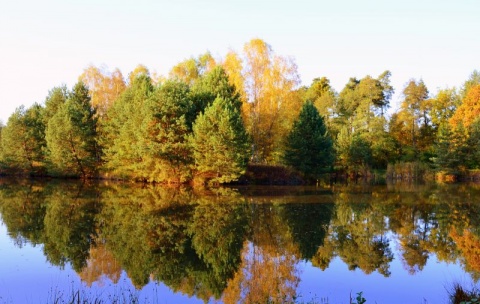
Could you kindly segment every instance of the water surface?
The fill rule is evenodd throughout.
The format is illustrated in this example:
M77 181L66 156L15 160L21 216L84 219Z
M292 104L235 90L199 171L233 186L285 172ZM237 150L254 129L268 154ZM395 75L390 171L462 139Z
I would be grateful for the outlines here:
M80 292L84 298L109 300L116 299L137 299L143 303L195 303L210 302L243 303L287 302L348 303L350 296L362 291L368 303L448 303L448 290L455 282L471 288L480 278L480 188L475 185L339 185L325 188L303 187L250 187L207 190L116 184L83 184L79 182L12 181L3 179L0 184L0 303L53 303L59 298L68 299L72 292Z

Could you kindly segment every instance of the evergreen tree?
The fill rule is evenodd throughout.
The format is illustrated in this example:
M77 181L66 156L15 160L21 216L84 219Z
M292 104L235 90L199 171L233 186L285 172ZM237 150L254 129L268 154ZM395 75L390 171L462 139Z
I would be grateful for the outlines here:
M43 121L46 127L49 121L66 101L68 97L68 89L64 86L56 87L51 90L46 98L43 111Z
M187 84L179 81L166 81L148 100L146 106L146 119L141 127L145 130L147 137L145 145L144 163L148 169L147 176L147 180L158 182L167 182L182 183L187 181L191 176L191 165L193 161L190 148L187 137L191 132L191 123L188 119L194 108L189 88Z
M80 176L83 178L91 176L95 174L99 155L96 140L96 124L95 111L91 106L87 88L81 81L74 86L73 90L68 99L58 110L49 121L46 133L46 137L48 152L52 173L60 175L65 175Z
M461 123L456 129L451 128L448 124L440 125L434 146L434 151L435 155L432 160L436 168L440 170L457 170L461 168L466 168L469 164L469 158L474 155L469 150L468 133Z
M352 138L351 143L349 149L348 158L348 162L349 166L356 170L367 170L371 166L372 162L372 150L370 145L368 141L358 134L355 134Z
M151 95L154 89L150 77L145 74L141 74L132 78L131 82L127 88L113 104L107 112L106 117L101 125L101 145L103 148L104 169L107 175L112 174L116 177L134 179L145 179L145 166L144 161L147 136L144 126L146 121L151 121L152 117L146 114L146 102Z
M452 139L453 137L452 132L448 124L443 124L439 126L434 149L436 156L432 159L434 164L437 168L442 170L447 169L452 167L452 161L451 157L452 157L451 153L453 149L452 144Z
M187 120L193 122L199 113L203 112L207 106L211 105L217 97L230 101L234 107L241 111L242 103L240 99L240 95L232 84L230 84L228 76L225 71L221 66L216 66L207 74L197 80L192 88L193 110L190 114Z
M466 145L467 151L467 160L466 164L469 169L480 169L480 149L479 151L480 143L480 119L477 118L469 127L469 134Z
M199 115L193 126L193 133L190 137L190 142L192 146L195 163L195 169L198 177L208 180L213 183L224 183L233 181L238 179L245 171L249 156L251 152L249 139L242 121L241 115L238 108L234 106L231 101L217 97L211 106L206 109L204 114Z
M294 123L293 127L286 139L286 146L284 156L284 162L303 173L307 176L315 178L321 174L330 170L334 160L333 145L332 140L326 129L323 119L315 107L312 102L306 102L303 106L298 118Z
M311 86L306 90L304 97L305 101L309 101L313 102L320 114L324 118L327 125L330 125L330 121L334 115L334 109L336 101L336 95L333 89L330 84L330 80L325 77L313 79Z
M3 130L1 143L2 149L2 159L6 166L18 173L35 174L43 173L44 167L44 159L43 150L46 144L44 136L45 126L43 122L42 113L43 108L39 104L35 104L26 110L23 106L18 108L10 117L5 128Z
M193 87L192 90L196 92L203 92L210 95L211 101L212 103L218 97L231 100L234 106L240 110L241 106L240 95L236 91L235 87L229 83L229 78L225 71L221 66L217 66L211 71L203 77L198 80Z

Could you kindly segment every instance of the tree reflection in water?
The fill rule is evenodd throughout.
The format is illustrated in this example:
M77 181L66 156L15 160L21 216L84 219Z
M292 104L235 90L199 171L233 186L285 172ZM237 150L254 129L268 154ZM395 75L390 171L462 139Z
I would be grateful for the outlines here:
M0 186L0 213L9 235L19 247L27 243L43 246L43 251L49 262L60 267L70 264L89 287L95 282L101 285L105 278L117 283L124 270L136 288L141 288L152 280L162 282L172 290L204 300L217 299L230 303L288 302L296 299L301 275L300 261L306 261L323 270L327 269L333 258L338 257L352 270L360 269L366 274L377 272L387 277L391 274L390 265L393 259L393 250L398 251L405 268L411 275L422 271L432 253L441 261L460 264L477 281L480 277L480 187L473 185L439 185L414 188L409 184L384 187L336 186L328 192L309 194L299 188L290 188L288 195L260 196L225 188L207 191L165 187L97 184L89 185L76 182L54 182L14 181L2 180Z

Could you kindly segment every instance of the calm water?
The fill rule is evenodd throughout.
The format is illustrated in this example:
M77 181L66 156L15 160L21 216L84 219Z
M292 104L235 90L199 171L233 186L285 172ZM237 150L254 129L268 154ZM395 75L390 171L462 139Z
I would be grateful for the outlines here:
M142 303L201 303L206 302L249 303L282 302L348 303L350 295L361 291L369 303L448 303L448 288L457 282L468 288L475 285L480 276L480 187L475 185L425 186L405 185L373 186L352 185L329 188L259 188L219 189L214 191L135 186L118 184L87 185L75 182L51 182L13 181L0 179L0 303L53 303L60 298L68 299L72 292L79 291L84 298L129 301L136 298Z

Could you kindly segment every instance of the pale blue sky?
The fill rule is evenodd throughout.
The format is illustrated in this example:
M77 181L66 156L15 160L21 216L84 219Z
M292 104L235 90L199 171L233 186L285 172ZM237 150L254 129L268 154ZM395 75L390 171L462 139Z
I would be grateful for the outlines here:
M411 78L423 78L432 95L439 88L460 86L474 69L480 69L480 0L404 0L400 1L380 0L298 0L294 1L186 0L165 1L143 0L128 1L122 0L37 0L0 1L0 119L5 123L15 108L22 104L29 106L34 102L43 102L49 90L64 83L71 87L88 64L105 65L111 69L118 67L125 76L138 64L144 64L152 71L164 74L175 64L187 58L209 51L216 57L224 56L230 48L240 52L245 43L254 38L261 38L271 45L276 54L295 57L303 84L309 85L314 77L327 76L337 91L341 90L350 77L377 76L388 68L392 73L392 82L397 92L392 101L392 109L397 107L404 84Z

